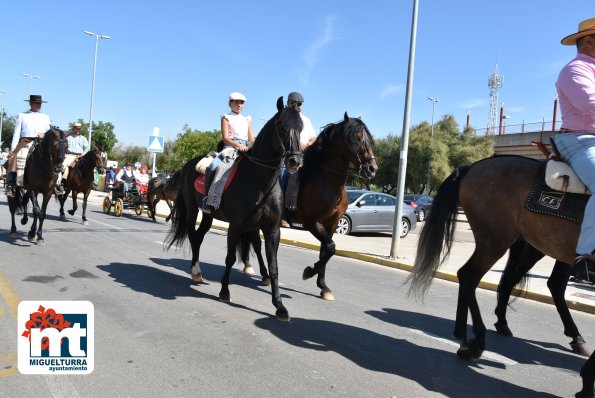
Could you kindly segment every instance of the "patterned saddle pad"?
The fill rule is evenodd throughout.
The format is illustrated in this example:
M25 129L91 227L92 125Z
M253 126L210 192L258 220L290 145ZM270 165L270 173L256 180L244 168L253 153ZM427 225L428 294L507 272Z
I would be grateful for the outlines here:
M538 180L534 185L527 198L525 204L525 208L532 212L554 216L581 224L582 223L585 207L590 195L563 192L554 190L545 184L544 172L542 172Z

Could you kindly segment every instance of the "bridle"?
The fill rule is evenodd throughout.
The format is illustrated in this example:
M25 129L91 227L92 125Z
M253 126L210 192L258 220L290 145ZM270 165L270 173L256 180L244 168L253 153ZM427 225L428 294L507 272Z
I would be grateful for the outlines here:
M53 153L51 145L48 145L50 167L55 174L61 172L61 165L65 157L66 150L67 144L67 140L65 136L63 131L57 128L51 127L49 131L52 135L57 131L59 132L58 145L58 153L59 159L63 159L60 163L56 164L54 162ZM48 137L48 141L52 138Z
M366 166L370 164L372 160L376 159L374 155L371 158L362 160L362 158L357 150L353 151L350 145L346 145L349 150L356 158L358 162L355 168L349 166L347 171L339 170L328 165L323 166L323 168L338 175L347 177L349 175L356 178L367 178L363 173ZM361 142L360 146L364 144Z
M277 141L281 148L281 155L275 159L269 160L261 160L245 152L239 154L243 156L253 163L264 168L276 170L280 169L287 159L293 156L302 157L303 153L299 149L299 138L296 138L295 130L292 128L290 131L290 141L289 143L291 150L287 150L279 132L278 120L275 120L274 122ZM297 147L298 151L293 149Z

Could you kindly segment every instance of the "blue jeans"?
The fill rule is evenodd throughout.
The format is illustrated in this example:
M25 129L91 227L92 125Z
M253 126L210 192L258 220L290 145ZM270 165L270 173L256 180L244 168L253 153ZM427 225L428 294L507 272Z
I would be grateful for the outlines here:
M579 133L563 133L557 134L554 138L556 145L562 156L566 159L583 183L595 194L595 135L587 134L583 134ZM579 255L593 252L595 248L595 200L592 195L587 203L581 228L576 251Z
M285 193L287 187L288 181L288 174L285 166L282 166L279 171L279 183L283 193Z

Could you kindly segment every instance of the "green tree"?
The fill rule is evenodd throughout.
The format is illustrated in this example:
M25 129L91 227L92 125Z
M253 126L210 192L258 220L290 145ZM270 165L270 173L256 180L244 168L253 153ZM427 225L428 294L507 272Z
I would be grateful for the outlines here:
M389 134L386 138L375 140L374 154L378 165L378 170L374 179L373 180L374 185L378 187L383 192L388 193L392 193L396 192L400 150L401 144L400 138Z
M92 142L90 144L93 146L101 147L108 155L108 159L112 159L112 151L117 143L118 141L114 132L114 125L110 122L98 121L100 122L93 122L92 136L91 138ZM81 134L88 138L89 134L89 124L84 122L82 118L77 121L82 124ZM69 129L72 129L73 123L69 124Z
M3 114L3 121L1 135L1 139L0 148L2 149L6 147L10 147L14 133L15 123L15 116L8 116L5 111Z

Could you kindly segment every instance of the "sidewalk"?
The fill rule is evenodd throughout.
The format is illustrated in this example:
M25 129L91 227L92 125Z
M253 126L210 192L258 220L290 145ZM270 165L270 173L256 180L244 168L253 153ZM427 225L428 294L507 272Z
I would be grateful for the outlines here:
M390 234L333 235L337 247L336 255L352 258L407 271L411 270L415 258L419 234L424 223L418 223L417 228L410 233L406 238L401 239L396 259L390 259L392 238ZM438 269L436 277L456 282L458 269L468 260L475 248L471 231L465 222L460 222L457 226L455 238L449 259ZM554 260L546 256L532 268L526 294L526 298L546 303L554 304L546 282L553 268ZM595 314L595 287L592 288L569 283L566 292L566 298L569 308ZM296 228L281 228L281 243L319 251L319 242L307 231ZM482 279L480 287L491 290L496 291L498 284L506 263L507 255L498 261ZM164 201L159 201L157 208L157 214L161 223L169 213L169 209ZM90 202L98 204L102 202L107 193L96 191L92 191L89 197ZM214 219L212 228L226 231L228 224ZM361 251L354 251L354 248L362 248Z

